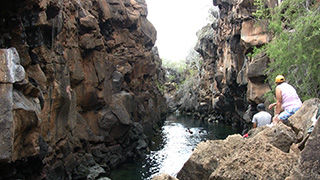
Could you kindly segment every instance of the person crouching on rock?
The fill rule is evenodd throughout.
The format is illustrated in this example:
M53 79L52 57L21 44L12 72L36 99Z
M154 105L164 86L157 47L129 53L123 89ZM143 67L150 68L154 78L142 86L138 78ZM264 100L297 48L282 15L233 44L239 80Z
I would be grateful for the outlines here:
M261 103L257 105L257 109L259 112L254 115L252 120L253 126L253 128L259 127L264 125L271 124L271 120L272 118L271 114L265 111L265 105L262 103Z
M276 106L275 113L273 120L273 124L277 124L279 121L286 122L287 122L288 118L294 114L301 107L302 103L294 87L287 83L285 80L284 76L280 75L278 75L275 80L276 84L277 84L276 91L276 101L278 102L269 105L269 109L271 109Z

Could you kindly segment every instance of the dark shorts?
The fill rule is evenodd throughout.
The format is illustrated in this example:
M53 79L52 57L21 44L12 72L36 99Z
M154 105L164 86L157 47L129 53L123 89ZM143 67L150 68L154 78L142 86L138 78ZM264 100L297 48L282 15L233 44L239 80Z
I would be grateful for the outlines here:
M287 121L290 116L291 116L299 110L299 108L292 108L294 109L289 109L285 110L279 114L278 118L281 120L286 121Z

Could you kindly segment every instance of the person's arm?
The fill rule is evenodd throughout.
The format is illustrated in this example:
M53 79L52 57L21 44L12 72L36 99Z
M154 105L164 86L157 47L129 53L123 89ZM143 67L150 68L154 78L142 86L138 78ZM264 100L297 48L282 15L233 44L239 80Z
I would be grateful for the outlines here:
M253 126L253 128L256 128L257 126L257 120L255 115L254 115L252 120Z
M277 103L273 103L271 104L270 104L268 108L271 109L275 106L277 105Z
M275 114L280 114L282 106L282 95L281 95L282 93L280 88L278 87L276 87L276 98L277 102L276 103L276 107Z

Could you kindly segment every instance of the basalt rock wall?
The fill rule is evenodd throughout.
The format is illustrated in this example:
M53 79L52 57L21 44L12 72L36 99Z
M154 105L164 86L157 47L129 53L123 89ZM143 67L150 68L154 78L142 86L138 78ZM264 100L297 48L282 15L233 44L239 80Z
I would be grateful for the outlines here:
M94 0L90 1L78 0L30 0L22 1L0 1L0 35L1 77L0 84L1 88L0 149L0 179L20 178L27 179L96 179L105 174L108 169L116 166L128 158L136 157L147 150L148 140L147 136L153 134L153 129L161 119L161 114L166 112L165 101L162 94L157 88L156 82L161 82L164 77L159 56L154 46L156 39L156 31L152 24L147 20L147 6L144 0Z
M265 81L266 77L264 73L270 60L266 56L264 52L253 58L247 54L252 53L254 47L260 47L270 41L271 36L267 34L262 26L264 23L259 22L253 17L252 13L256 11L254 4L254 0L213 0L213 4L219 8L218 23L214 23L209 26L203 28L198 34L199 39L195 48L201 55L203 59L203 66L201 74L201 90L199 96L199 101L210 105L211 112L217 120L223 121L231 125L245 129L250 125L250 120L252 116L256 111L256 105L262 102L268 103L264 97L265 93L271 89ZM266 1L266 6L273 7L280 3L277 1Z

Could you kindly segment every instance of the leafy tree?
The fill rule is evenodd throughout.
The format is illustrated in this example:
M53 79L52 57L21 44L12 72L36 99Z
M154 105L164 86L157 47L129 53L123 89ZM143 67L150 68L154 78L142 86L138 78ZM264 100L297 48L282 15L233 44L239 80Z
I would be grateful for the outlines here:
M271 33L273 33L274 38L266 47L267 54L272 61L269 66L266 72L269 82L274 82L274 78L279 74L284 75L289 82L296 88L301 98L304 100L314 97L320 97L320 14L320 4L313 0L286 0L281 3L281 5L273 10L269 20L269 29ZM274 90L275 85L273 85Z
M186 68L186 64L185 60L176 61L172 61L167 59L162 59L162 65L163 67L168 69L172 69L180 73L182 73Z
M258 19L268 19L270 17L269 10L269 9L266 3L266 0L254 0L254 4L257 8L257 10L252 14Z

